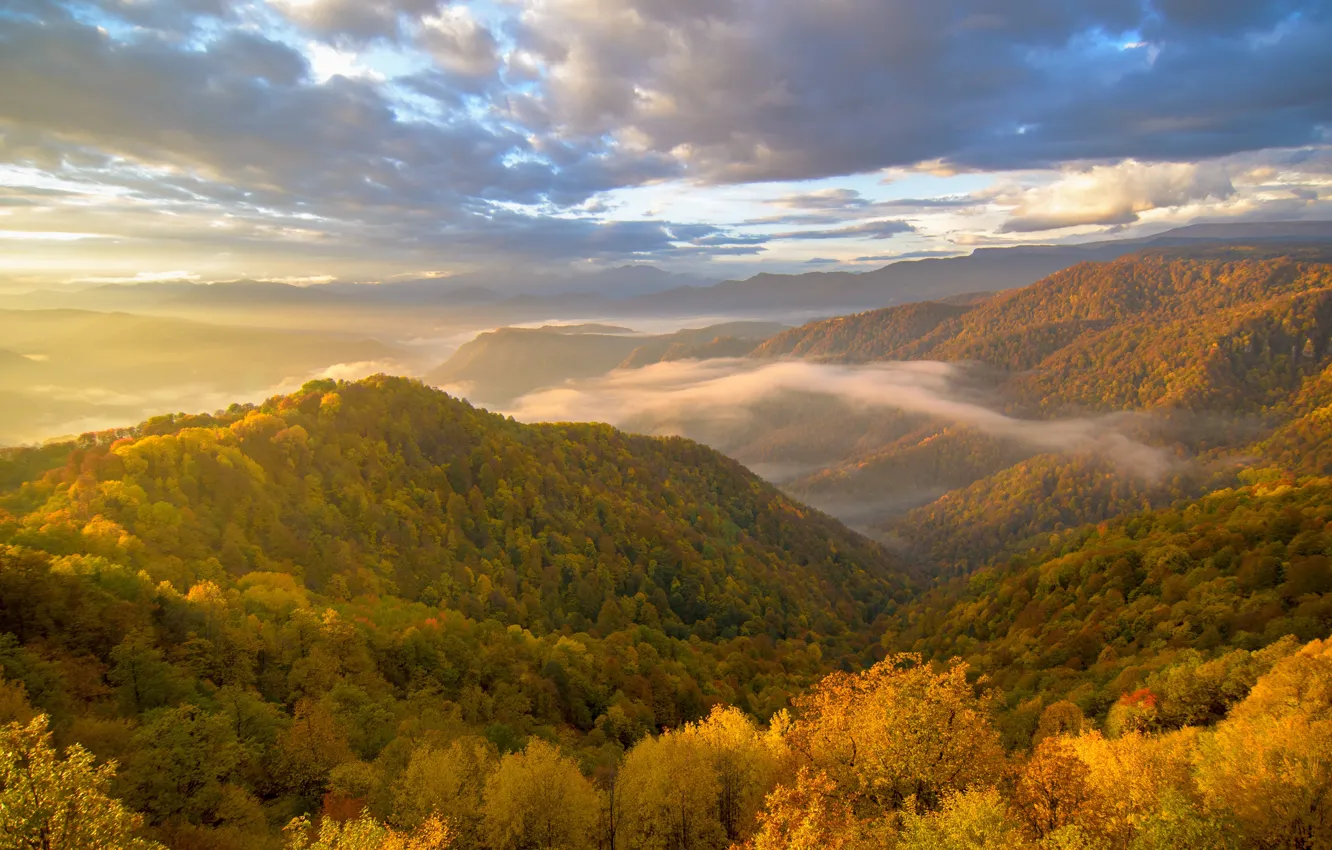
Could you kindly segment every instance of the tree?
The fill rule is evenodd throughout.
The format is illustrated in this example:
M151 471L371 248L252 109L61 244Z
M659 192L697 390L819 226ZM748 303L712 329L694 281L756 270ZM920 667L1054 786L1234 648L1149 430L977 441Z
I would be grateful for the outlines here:
M824 772L815 773L803 766L792 784L779 786L766 797L756 833L742 846L740 850L845 850L857 845L862 833L861 825L848 803L838 792L835 784Z
M138 630L127 637L111 651L112 668L107 675L111 682L117 686L122 709L127 715L139 714L169 703L179 689L172 666L163 659L163 653L153 645L152 634Z
M296 706L294 723L278 738L278 764L277 777L289 791L312 802L317 801L324 793L329 773L334 768L355 758L342 731L324 703L302 700Z
M1055 736L1042 739L1019 776L1014 793L1014 806L1027 825L1029 833L1036 839L1043 839L1065 826L1086 821L1095 799L1095 791L1089 783L1090 770L1067 739Z
M717 775L704 750L685 729L643 739L627 755L617 778L617 789L623 800L622 834L627 838L626 846L648 850L694 850L725 847L728 842L719 817L719 784Z
M70 746L62 760L53 748L46 716L39 716L26 725L11 723L0 729L0 847L16 850L158 850L162 846L136 836L143 819L110 796L108 789L116 773L114 761L97 767L93 755L77 745Z
M908 802L927 810L937 807L948 794L997 781L1004 759L998 735L989 721L986 697L977 697L966 677L966 665L959 661L936 673L915 654L889 657L860 674L833 673L795 702L801 714L786 739L791 748L816 769L826 772L842 795L871 811L896 811Z
M367 814L342 823L329 818L324 819L315 830L307 817L292 820L285 829L287 836L287 850L446 850L453 845L456 836L450 824L436 817L429 818L409 833L399 832L384 826Z
M1087 723L1082 711L1077 705L1066 699L1049 705L1042 711L1037 729L1033 736L1033 745L1037 745L1047 738L1058 735L1078 735L1083 731Z
M705 720L687 727L684 734L696 741L711 767L717 783L717 817L729 843L746 838L756 825L756 816L766 794L773 788L779 770L790 755L783 739L786 723L784 714L778 717L768 733L762 733L748 716L734 707L716 706Z
M1251 692L1212 733L1202 738L1197 770L1197 785L1212 808L1235 818L1247 839L1262 847L1324 847L1332 843L1332 641L1315 641L1294 655L1279 662L1259 680Z
M1085 833L1099 836L1117 846L1126 846L1141 834L1146 825L1160 818L1163 802L1175 794L1189 796L1193 786L1192 771L1198 755L1196 729L1186 729L1152 736L1139 732L1129 732L1118 738L1106 738L1095 731L1067 741L1088 770L1087 780L1095 795L1080 810L1075 822Z
M596 790L581 773L574 761L564 756L551 744L534 738L522 752L506 755L486 783L483 830L491 850L582 850L592 842L598 813Z
M1004 802L996 788L951 794L945 798L938 810L921 815L909 808L905 811L900 841L897 846L898 850L994 850L1021 850L1026 844L1019 829L1006 815Z
M445 748L421 747L412 752L408 765L394 785L392 822L399 827L414 828L436 812L449 819L463 843L470 847L479 843L484 790L488 779L499 765L499 754L494 744L480 737L464 736Z
M224 715L205 712L195 706L185 705L153 712L133 737L134 750L127 763L126 778L130 799L156 822L180 818L195 824L211 821L224 797L224 787L240 760L241 753L231 723Z

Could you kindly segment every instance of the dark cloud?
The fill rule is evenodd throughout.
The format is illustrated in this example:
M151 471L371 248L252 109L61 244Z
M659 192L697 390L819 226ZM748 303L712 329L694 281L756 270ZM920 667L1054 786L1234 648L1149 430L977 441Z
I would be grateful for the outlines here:
M546 0L528 10L521 35L557 71L531 108L572 137L591 137L628 128L657 152L681 151L692 174L719 182L818 177L938 160L982 168L1032 167L1085 158L1185 159L1318 141L1320 126L1332 121L1332 31L1327 0L1269 3L1166 0L1148 7L1137 0L927 3L843 0L833 4L786 0L733 0L704 17L681 15L644 0ZM1117 43L1134 37L1159 39L1137 48Z
M1151 20L1146 30L1149 35L1168 34L1175 32L1201 31L1222 33L1255 29L1271 25L1273 21L1284 19L1310 5L1288 0L1187 0L1153 0L1151 7L1158 17Z
M288 87L296 85L309 73L309 67L304 57L287 47L245 30L234 30L226 34L218 45L213 49L218 55L226 57L230 64L230 73L238 77L262 80L272 85Z
M229 20L234 18L233 0L93 0L93 5L105 14L118 18L134 26L171 34L180 34L192 31L204 20Z

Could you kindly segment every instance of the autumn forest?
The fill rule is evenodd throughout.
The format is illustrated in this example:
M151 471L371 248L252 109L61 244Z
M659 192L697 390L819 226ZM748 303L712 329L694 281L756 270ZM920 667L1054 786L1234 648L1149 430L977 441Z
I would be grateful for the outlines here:
M878 438L818 472L771 484L723 453L681 436L643 436L601 424L521 423L409 378L320 379L262 402L173 415L0 453L0 845L15 848L647 850L1332 848L1332 540L1332 259L1321 248L1266 246L1153 251L1073 267L1018 290L897 306L812 323L762 339L716 345L727 362L834 365L931 362L983 376L992 416L954 419L931 409L875 414ZM853 501L916 481L941 490L873 516L856 530L806 503L830 496ZM1071 422L1093 436L1078 443L1033 440L1025 429ZM817 411L782 426L797 435L828 427Z

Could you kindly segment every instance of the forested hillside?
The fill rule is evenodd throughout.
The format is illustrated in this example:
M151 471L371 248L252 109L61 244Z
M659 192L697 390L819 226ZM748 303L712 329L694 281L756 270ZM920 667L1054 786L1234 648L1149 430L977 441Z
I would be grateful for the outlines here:
M926 303L870 312L807 325L774 337L754 352L759 357L793 356L848 364L884 360L938 360L969 364L999 406L1011 415L1046 420L1129 414L1119 427L1162 453L1153 471L1127 468L1114 456L1042 452L945 421L927 423L892 443L866 449L828 470L787 483L789 493L827 506L853 498L878 499L886 508L866 523L945 570L965 570L1034 536L1200 495L1235 481L1234 474L1255 455L1299 475L1328 473L1322 437L1328 368L1332 363L1332 264L1325 248L1229 248L1153 251L1105 263L1083 263L1022 289L965 304ZM929 496L905 514L881 494L895 487ZM937 485L932 495L922 484L932 476Z
M919 359L974 361L1016 374L1034 370L1041 380L1020 384L1018 400L1048 408L1070 403L1082 404L1096 392L1096 407L1135 407L1161 403L1198 404L1209 398L1227 404L1237 399L1188 395L1223 379L1260 381L1258 373L1278 375L1282 367L1307 374L1311 364L1328 357L1324 294L1332 285L1332 255L1318 248L1284 252L1214 249L1204 253L1160 252L1133 255L1110 263L1082 263L1029 286L967 305L933 303L911 304L813 323L774 337L755 351L755 356L794 355L847 362ZM1061 388L1072 370L1095 385L1077 394ZM1122 384L1144 384L1148 384L1131 398Z
M1328 564L1332 480L1254 470L1240 488L1045 539L1018 556L930 588L875 545L786 497L716 452L683 440L634 437L597 425L522 426L404 379L378 377L357 383L313 382L298 393L212 415L168 416L67 444L5 453L0 540L0 724L0 786L13 835L59 831L55 847L176 848L708 848L1114 848L1326 846L1327 715L1332 586ZM1323 409L1312 384L1290 406L1307 417Z
M316 382L257 408L235 407L215 416L165 417L62 447L8 451L0 532L0 672L34 709L48 715L57 736L125 765L116 790L181 846L217 846L215 833L250 832L319 806L341 775L350 783L373 768L399 774L419 747L466 731L499 756L534 736L571 744L591 767L644 734L704 716L713 704L728 703L765 718L825 671L872 661L878 634L907 597L910 579L880 548L782 494L719 454L686 440L634 437L594 425L524 426L406 380L380 377L357 383Z

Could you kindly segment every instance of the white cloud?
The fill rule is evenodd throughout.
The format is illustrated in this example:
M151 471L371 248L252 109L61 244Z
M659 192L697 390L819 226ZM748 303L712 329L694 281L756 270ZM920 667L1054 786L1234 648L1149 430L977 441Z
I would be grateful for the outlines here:
M107 238L105 234L55 231L28 231L0 230L0 239L27 241L27 240L42 241L78 241L82 240Z
M1148 164L1127 159L1115 165L1100 165L1081 170L1065 170L1055 182L1041 187L1015 190L998 199L999 204L1011 204L1013 216L1003 226L1004 232L1034 232L1090 225L1123 225L1138 221L1141 213L1164 208L1178 207L1205 200L1223 200L1234 196L1235 190L1228 169L1221 163L1166 163Z
M200 275L186 270L169 270L171 271L152 272L142 271L130 276L104 276L79 278L70 282L79 283L113 284L126 283L139 283L173 281L195 281L200 280Z

